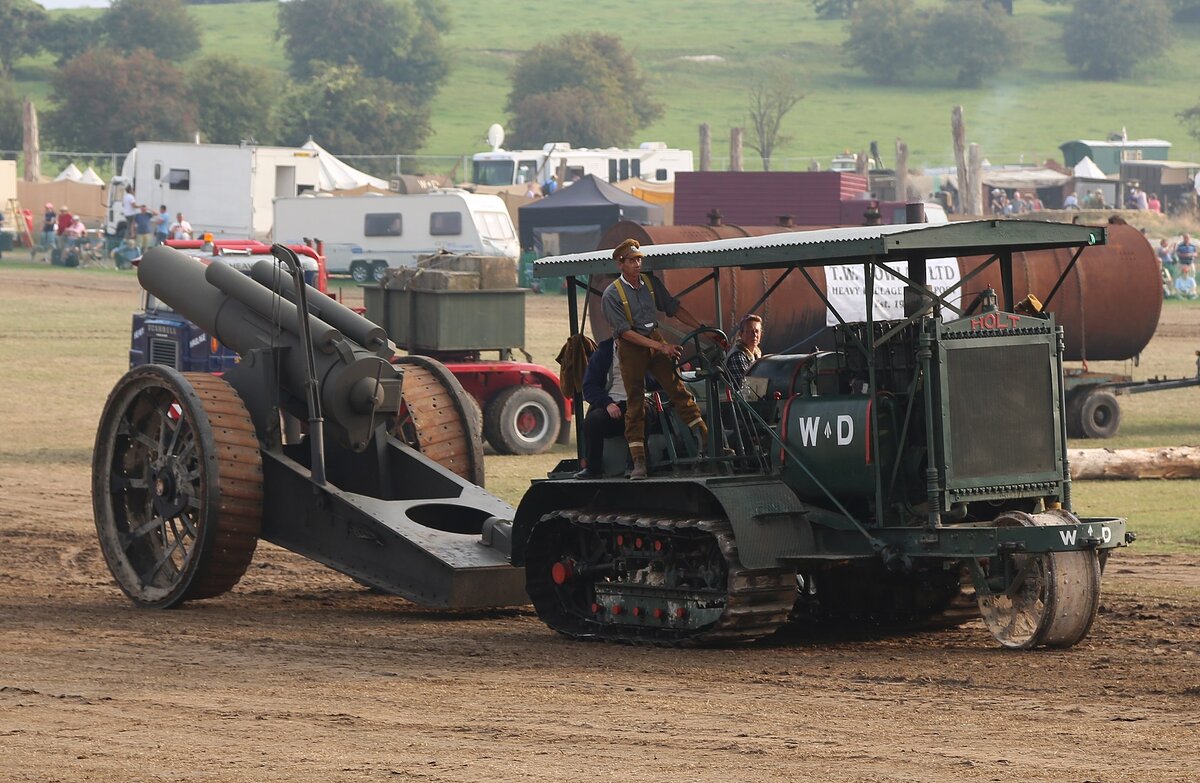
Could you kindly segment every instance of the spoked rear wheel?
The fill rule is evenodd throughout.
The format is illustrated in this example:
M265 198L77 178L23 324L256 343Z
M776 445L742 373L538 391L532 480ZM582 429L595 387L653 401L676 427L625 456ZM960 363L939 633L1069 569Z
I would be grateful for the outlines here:
M987 596L979 595L978 602L985 625L1000 644L1008 648L1027 649L1039 646L1070 647L1086 637L1098 611L1100 584L1099 558L1094 550L1007 555L1008 564L994 557L989 568L1006 567L1012 569L1013 577L1007 589ZM1063 510L1034 515L1014 511L1003 514L994 521L999 526L1019 526L1052 525L1079 522L1076 518Z
M173 608L188 600L216 597L232 588L245 572L255 549L261 525L262 469L256 430L238 394L225 380L203 373L180 373L164 366L148 365L133 369L120 380L105 403L93 456L93 504L98 537L105 559L121 590L140 607Z

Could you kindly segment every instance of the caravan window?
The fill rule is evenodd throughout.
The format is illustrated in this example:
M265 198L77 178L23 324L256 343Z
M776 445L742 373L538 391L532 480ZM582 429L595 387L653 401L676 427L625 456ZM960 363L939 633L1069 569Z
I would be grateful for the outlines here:
M402 215L398 213L372 213L365 215L363 234L368 237L379 236L402 236Z
M170 169L168 175L169 190L190 190L190 170L182 169Z
M483 238L501 240L510 240L515 238L511 220L507 213L495 212L480 212L475 214L476 220L476 226Z
M517 183L524 183L535 182L537 175L537 162L533 160L523 160L518 163L517 172Z
M460 235L462 232L462 215L458 212L433 212L430 217L430 224L429 233L434 236L445 235Z
M510 160L496 160L492 161L473 161L473 180L476 184L494 186L513 184L514 168L514 162Z

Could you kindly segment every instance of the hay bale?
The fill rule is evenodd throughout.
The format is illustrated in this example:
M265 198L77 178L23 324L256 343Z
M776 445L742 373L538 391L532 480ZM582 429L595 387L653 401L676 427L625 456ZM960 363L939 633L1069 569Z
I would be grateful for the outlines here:
M480 289L487 290L517 288L517 262L513 258L465 254L440 253L418 259L418 268L476 273L480 277Z

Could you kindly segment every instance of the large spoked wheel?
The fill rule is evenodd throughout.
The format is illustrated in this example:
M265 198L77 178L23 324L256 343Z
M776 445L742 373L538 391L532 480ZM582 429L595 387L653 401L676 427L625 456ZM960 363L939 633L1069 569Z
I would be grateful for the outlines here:
M483 419L484 433L488 441L500 454L527 455L539 454L549 449L558 437L562 419L554 398L542 388L530 385L510 387L497 395L487 406Z
M482 487L485 481L483 450L477 405L458 380L444 365L427 357L412 355L397 358L395 363L403 368L403 403L393 434L410 446L459 476Z
M1013 575L1006 590L977 598L986 627L1002 646L1015 649L1027 649L1039 646L1070 647L1086 637L1099 609L1100 567L1096 551L1086 550L1037 554L1015 554L993 559L988 564L989 569L1001 568ZM1078 519L1067 512L1058 510L1036 515L1013 511L1003 514L994 521L998 526L1029 526L1077 523Z
M230 590L249 567L261 528L262 469L256 430L238 394L225 380L203 373L181 373L160 365L146 365L127 372L109 395L101 418L93 456L93 507L99 542L109 568L123 592L137 605L150 608L174 608L186 601L214 597Z

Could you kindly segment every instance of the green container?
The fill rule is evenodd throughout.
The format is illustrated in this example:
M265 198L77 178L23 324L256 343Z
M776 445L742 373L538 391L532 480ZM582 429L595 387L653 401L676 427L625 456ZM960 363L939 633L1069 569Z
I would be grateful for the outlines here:
M13 250L14 245L13 234L7 231L0 231L0 253Z
M366 317L386 330L392 341L407 351L478 351L525 347L525 289L500 289L468 291L394 290L371 286L363 286Z

